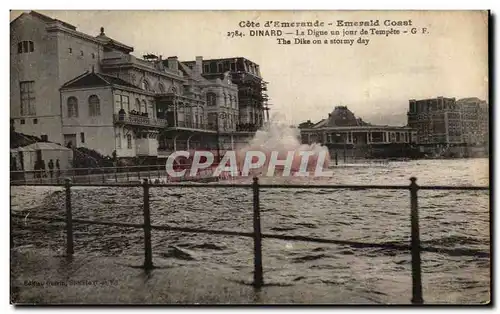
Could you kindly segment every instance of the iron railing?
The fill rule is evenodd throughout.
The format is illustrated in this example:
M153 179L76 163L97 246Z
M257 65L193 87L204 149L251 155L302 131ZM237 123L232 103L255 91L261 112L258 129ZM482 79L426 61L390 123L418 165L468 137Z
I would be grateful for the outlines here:
M60 218L35 216L29 215L30 219L41 220L66 223L66 256L73 256L74 250L73 223L141 228L144 232L144 269L149 270L154 268L151 241L151 230L158 230L245 237L253 238L254 242L253 250L254 256L254 273L253 286L260 289L264 284L264 275L262 259L262 238L344 245L356 248L381 248L411 252L412 286L412 294L411 303L416 304L423 304L421 260L421 251L469 256L490 257L490 253L471 249L463 249L457 254L456 250L445 248L421 247L418 208L418 190L450 190L489 191L489 187L485 186L418 186L415 177L410 178L411 183L407 185L293 185L259 184L258 178L254 176L252 184L173 184L150 184L149 179L143 179L142 183L113 184L97 183L84 183L72 185L69 178L65 179L66 217ZM408 190L410 194L410 202L411 240L410 245L404 245L393 243L371 243L282 234L269 234L261 232L260 189L277 189L339 189L362 190L374 189L379 190ZM251 188L253 192L253 232L243 232L227 230L220 230L162 225L152 225L150 217L150 187L229 188ZM114 187L143 187L143 223L139 224L81 219L72 219L71 186ZM10 185L28 185L61 186L61 184L53 183L36 183L28 184L15 182ZM11 213L11 221L13 217L27 219L24 215L15 214ZM14 246L13 237L11 231L11 246Z
M114 122L117 123L133 125L155 127L162 128L167 126L167 120L148 117L148 116L135 115L131 114L122 115L118 114L114 114L113 116L114 118Z

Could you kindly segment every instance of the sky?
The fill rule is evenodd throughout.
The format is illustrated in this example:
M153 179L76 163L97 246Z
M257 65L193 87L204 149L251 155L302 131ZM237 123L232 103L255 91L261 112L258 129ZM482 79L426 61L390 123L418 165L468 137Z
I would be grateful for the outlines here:
M205 58L244 57L260 65L261 74L268 84L272 115L277 113L289 123L296 124L308 120L316 122L326 117L338 105L346 106L365 121L377 124L405 125L409 99L430 98L440 96L462 98L468 96L488 100L488 18L486 12L472 11L38 11L49 16L73 24L79 31L92 35L98 35L100 27L104 27L106 35L135 48L133 55L140 56L150 52L164 57L177 56L183 61L194 60L197 55ZM372 20L412 20L412 27L428 29L427 34L383 36L369 36L369 45L278 45L275 37L247 37L229 38L226 33L237 30L248 32L248 28L237 27L240 21L264 22L269 20L276 21L313 21L317 20L334 23L338 20ZM11 20L20 15L22 11L11 11Z

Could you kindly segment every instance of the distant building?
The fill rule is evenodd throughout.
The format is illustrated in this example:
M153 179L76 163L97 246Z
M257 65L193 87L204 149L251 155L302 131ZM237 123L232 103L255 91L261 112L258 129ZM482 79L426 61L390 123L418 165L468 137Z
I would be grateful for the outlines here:
M484 143L488 136L488 108L486 102L480 100L476 98L466 98L457 101L455 98L437 97L437 98L418 100L413 99L409 101L408 119L408 125L417 131L418 142L421 144L438 145L478 144Z
M471 98L464 98L456 101L461 113L463 142L472 145L483 145L489 142L489 110L488 105L485 101L475 97Z
M409 127L403 126L372 125L355 116L346 106L336 106L332 113L326 118L317 123L313 124L308 121L299 125L302 141L305 144L319 143L327 146L332 149L342 149L346 147L350 149L362 149L381 148L393 144L410 144L416 142L416 132Z

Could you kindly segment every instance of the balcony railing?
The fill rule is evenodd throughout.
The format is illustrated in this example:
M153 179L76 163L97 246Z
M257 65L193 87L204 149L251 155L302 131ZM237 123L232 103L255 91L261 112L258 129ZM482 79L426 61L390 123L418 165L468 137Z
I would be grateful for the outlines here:
M114 122L116 123L120 123L132 125L144 126L153 127L157 127L162 128L167 126L167 120L161 119L157 119L144 116L134 115L126 115L114 114Z

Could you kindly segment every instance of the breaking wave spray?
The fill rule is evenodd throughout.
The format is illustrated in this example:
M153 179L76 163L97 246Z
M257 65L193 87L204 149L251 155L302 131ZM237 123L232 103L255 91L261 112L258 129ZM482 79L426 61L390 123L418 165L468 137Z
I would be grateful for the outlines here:
M329 167L330 156L327 147L315 143L310 145L306 144L301 144L299 129L286 124L278 115L274 115L270 121L265 124L263 128L257 131L255 135L248 143L236 146L236 151L238 166L241 169L247 151L258 151L263 152L266 156L266 163L260 168L251 172L258 173L267 172L268 166L272 152L278 152L278 160L285 160L290 152L294 155L291 165L291 173L299 171L301 163L303 157L300 154L301 151L309 151L310 156L306 168L308 172L315 172L318 162L323 162L322 167L324 169ZM320 159L320 153L323 153L325 157L323 161ZM277 165L275 169L281 169Z

